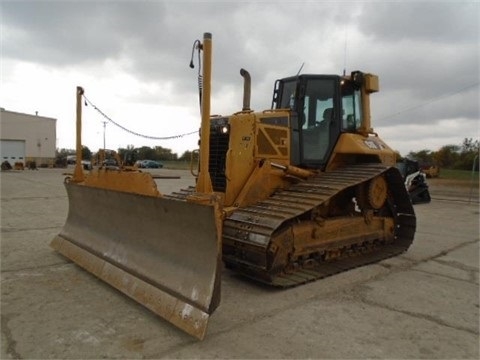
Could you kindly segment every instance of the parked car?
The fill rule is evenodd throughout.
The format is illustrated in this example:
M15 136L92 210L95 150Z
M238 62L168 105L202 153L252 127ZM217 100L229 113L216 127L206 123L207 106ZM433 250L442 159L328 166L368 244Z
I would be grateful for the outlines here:
M103 165L106 166L118 166L117 161L115 159L109 158L111 159L106 159L103 161Z
M140 167L145 168L162 168L163 166L164 165L156 161L150 160L143 160Z
M76 162L76 156L74 155L68 155L66 158L68 166L69 165L74 165Z
M92 169L92 165L90 161L86 160L82 160L81 162L84 170L90 170Z

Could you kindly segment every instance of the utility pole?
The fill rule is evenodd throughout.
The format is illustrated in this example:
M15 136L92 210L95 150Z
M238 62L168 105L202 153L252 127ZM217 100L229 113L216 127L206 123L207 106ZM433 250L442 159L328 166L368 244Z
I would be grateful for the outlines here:
M107 121L103 121L103 129L104 127L103 136L103 149L105 152L106 146L106 127Z

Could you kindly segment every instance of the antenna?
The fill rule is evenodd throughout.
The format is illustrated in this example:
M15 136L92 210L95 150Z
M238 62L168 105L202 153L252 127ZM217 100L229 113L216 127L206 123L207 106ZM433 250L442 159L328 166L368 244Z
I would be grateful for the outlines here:
M303 62L299 70L298 71L296 76L298 77L305 64L305 62Z
M347 56L347 41L348 33L347 26L345 26L345 34L344 51L344 61L343 76L347 75L346 74L346 70Z

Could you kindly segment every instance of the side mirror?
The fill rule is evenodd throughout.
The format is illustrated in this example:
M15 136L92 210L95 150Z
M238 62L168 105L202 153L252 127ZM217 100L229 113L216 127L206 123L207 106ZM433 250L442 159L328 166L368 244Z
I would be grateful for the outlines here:
M358 71L355 71L351 73L351 80L355 90L357 90L361 89L362 86L364 81L364 75L362 72Z

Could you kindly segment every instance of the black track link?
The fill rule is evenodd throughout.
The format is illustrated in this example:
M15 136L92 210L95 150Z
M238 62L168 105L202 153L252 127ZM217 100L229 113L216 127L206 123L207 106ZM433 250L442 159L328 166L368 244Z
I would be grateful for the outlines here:
M224 221L223 234L223 242L231 246L238 247L240 251L245 248L254 249L255 253L266 255L272 234L285 223L315 208L347 188L360 184L384 173L389 185L389 190L392 196L395 228L395 239L393 243L383 245L369 252L325 262L320 265L310 269L300 268L291 273L271 276L268 272L265 259L253 263L231 255L223 256L227 266L253 279L279 287L287 287L294 286L382 260L402 253L407 250L413 240L416 224L416 218L402 179L397 169L384 166L380 164L361 164L335 170L331 172L324 173L300 183L293 185L288 190L276 192L268 199L247 207L239 209L232 214Z

